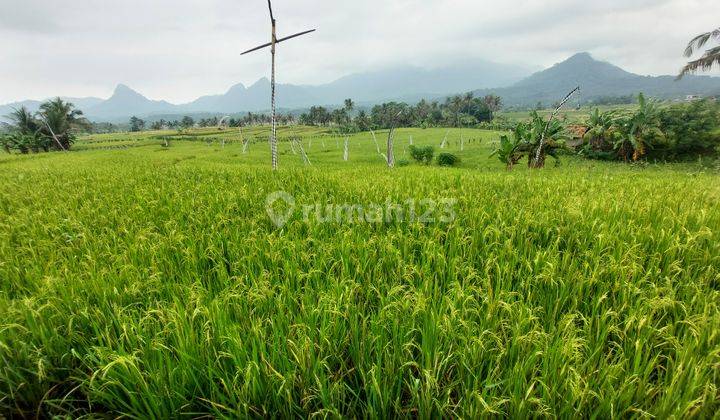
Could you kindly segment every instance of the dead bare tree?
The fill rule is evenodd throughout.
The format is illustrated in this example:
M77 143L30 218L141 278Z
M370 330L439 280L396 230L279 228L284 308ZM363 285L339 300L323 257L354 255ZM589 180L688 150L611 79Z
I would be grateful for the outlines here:
M440 147L441 149L445 149L447 146L447 141L450 130L447 130L447 131L443 140Z
M380 150L379 144L376 137L374 130L371 130L371 132L374 142L376 146L377 152L378 154L382 154Z
M537 149L535 158L531 167L534 168L539 168L542 166L541 161L542 154L546 139L547 131L554 118L555 118L564 105L569 101L574 94L580 91L580 87L578 86L569 93L560 103L557 107L551 114L546 124L540 139L539 145Z
M42 122L43 122L50 132L54 140L58 145L60 149L67 152L67 150L57 136L46 119L43 117L41 117Z
M302 142L300 141L294 140L296 141L301 153L301 155L305 164L307 165L311 165L311 163L302 145Z
M388 135L387 146L387 164L389 168L394 168L395 164L394 151L394 132L398 117L403 113L401 111L393 118L390 130Z
M249 144L249 139L247 140L244 138L242 129L242 125L238 126L241 141L243 145L243 149L242 152L243 154L247 153L247 149Z
M228 122L231 117L229 116L224 116L219 120L217 128L220 132L221 131L228 127Z

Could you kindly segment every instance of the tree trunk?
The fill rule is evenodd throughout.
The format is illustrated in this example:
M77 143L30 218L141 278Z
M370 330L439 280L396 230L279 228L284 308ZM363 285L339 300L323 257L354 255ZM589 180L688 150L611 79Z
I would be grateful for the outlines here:
M528 167L532 169L541 169L545 167L546 157L547 157L544 151L538 155L534 153L530 154L528 157Z
M394 168L395 164L394 153L394 133L393 129L391 129L388 137L387 146L387 163L389 168Z

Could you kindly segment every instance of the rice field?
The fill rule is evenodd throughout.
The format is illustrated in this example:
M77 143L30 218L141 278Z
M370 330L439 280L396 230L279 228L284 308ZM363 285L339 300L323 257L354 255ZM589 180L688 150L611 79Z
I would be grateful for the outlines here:
M720 409L720 175L713 164L627 165L564 158L563 165L532 172L521 166L511 173L488 156L500 133L479 130L401 129L395 137L395 159L408 160L409 143L438 146L447 134L448 150L463 159L457 169L415 164L387 170L369 132L349 137L349 162L343 162L343 138L312 128L281 129L282 140L298 135L312 165L308 166L289 141L280 142L280 172L271 173L265 127L243 132L251 140L246 153L236 130L103 135L81 139L74 152L0 158L0 417L247 418L275 417L554 418L713 418ZM391 220L378 223L307 222L298 209L281 228L272 223L265 209L268 194L284 190L301 205L356 204L455 199L452 222ZM381 150L388 133L378 132Z

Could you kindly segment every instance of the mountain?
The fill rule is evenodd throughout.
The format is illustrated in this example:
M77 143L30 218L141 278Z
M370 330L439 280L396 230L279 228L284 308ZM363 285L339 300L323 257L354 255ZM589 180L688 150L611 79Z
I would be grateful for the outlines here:
M24 106L31 112L35 112L38 111L40 106L44 101L32 100L27 100L25 101L17 102L4 105L0 105L0 121L4 120L7 115L11 113L14 109L18 109ZM65 101L73 103L78 109L87 109L98 105L104 101L103 99L91 97L83 98L61 97Z
M582 102L604 97L633 95L642 92L649 96L661 99L670 99L683 98L687 95L711 95L720 94L720 78L705 76L688 76L677 82L674 76L642 76L628 72L609 63L596 60L588 53L579 53L550 68L532 75L507 88L491 89L482 89L474 92L478 95L493 93L502 97L505 105L514 106L531 106L540 102L546 105L559 101L573 88L581 86Z
M348 98L352 98L357 102L374 102L406 98L420 98L432 96L442 96L453 93L466 92L473 89L506 86L520 80L531 72L529 68L479 61L472 61L453 66L429 70L416 67L407 66L347 76L326 85L314 87L313 92L326 103L337 104Z
M301 109L316 105L330 106L340 104L347 98L352 98L358 105L370 105L384 101L397 100L412 102L423 98L442 97L449 94L469 91L476 88L511 84L532 73L533 68L499 64L478 60L464 62L458 65L429 70L410 66L402 66L376 71L349 75L327 84L319 85L304 85L280 84L276 85L278 104L283 109ZM124 85L118 85L111 98L90 103L76 101L76 105L93 121L125 122L133 115L145 118L171 117L192 114L231 114L269 110L270 81L265 77L248 87L238 83L223 94L205 96L186 104L175 105L164 101L153 101ZM40 105L33 102L34 110Z
M264 110L269 108L268 99L270 95L271 83L267 78L263 78L248 88L241 84L234 85L224 95L204 96L191 103L178 106L178 111L200 113L206 112L229 113ZM312 88L279 83L276 87L276 95L284 108L306 107L312 105L317 104L320 99L313 94Z
M552 67L532 74L529 68L479 61L463 62L457 65L430 70L409 66L403 66L377 71L353 74L323 85L305 85L277 84L278 105L282 110L302 109L315 105L337 106L350 97L361 107L392 100L414 102L423 99L442 99L449 95L475 90L476 95L496 94L502 97L506 106L533 106L539 102L547 105L557 102L576 86L581 86L581 100L585 102L602 97L631 95L643 92L650 96L665 99L683 98L687 95L720 95L720 77L689 76L677 82L673 76L642 76L628 72L609 63L596 60L588 53L579 53ZM175 105L165 101L151 100L124 85L118 85L111 97L106 100L95 98L69 98L93 121L125 122L133 115L147 119L180 118L184 115L210 115L265 111L269 110L270 81L264 77L249 87L238 83L223 94L205 96L186 104ZM32 112L39 107L40 101L26 101L0 107L0 120L15 107L26 105Z
M174 105L165 101L155 101L147 98L123 84L119 84L116 88L112 96L107 100L84 110L87 117L92 120L102 120L129 117L133 115L147 115L156 113L173 112L178 108Z

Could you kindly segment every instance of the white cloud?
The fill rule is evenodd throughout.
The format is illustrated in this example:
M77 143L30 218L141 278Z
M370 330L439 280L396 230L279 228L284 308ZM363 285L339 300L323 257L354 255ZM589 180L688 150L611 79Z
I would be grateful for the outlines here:
M583 2L576 0L510 0L503 2L483 0L366 0L361 2L345 0L274 0L274 6L281 36L316 26L318 32L303 39L294 40L280 46L278 75L281 81L296 83L323 83L346 74L403 63L434 67L469 58L482 58L496 62L549 66L583 50L639 74L673 74L685 63L682 54L685 43L695 34L720 26L720 3L715 0L606 0L602 2ZM152 98L184 103L204 94L223 92L236 82L250 83L268 74L269 56L263 52L241 57L239 52L269 39L269 22L265 0L157 0L150 2L138 0L77 0L69 3L50 0L1 0L0 7L0 103L27 98L42 98L54 95L108 97L116 83L125 83Z

